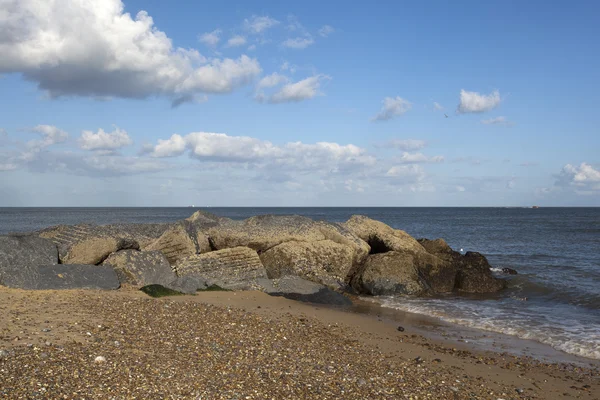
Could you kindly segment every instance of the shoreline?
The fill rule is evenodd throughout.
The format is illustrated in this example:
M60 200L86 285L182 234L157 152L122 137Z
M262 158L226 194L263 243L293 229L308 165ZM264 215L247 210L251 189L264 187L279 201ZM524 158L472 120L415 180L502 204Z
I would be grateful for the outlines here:
M182 308L186 313L171 316L173 325L179 317L197 329L203 329L211 320L197 320L189 311L215 308L213 318L223 318L241 329L251 321L257 320L263 325L258 331L239 332L223 330L224 337L240 334L266 336L260 347L271 347L273 338L266 339L274 328L282 328L281 335L289 338L308 328L293 344L307 353L322 345L321 341L327 339L327 346L320 349L323 356L335 364L342 355L335 348L344 348L344 354L355 352L345 363L360 363L363 355L368 356L366 363L393 362L406 368L404 379L426 379L424 384L430 385L423 393L437 393L439 398L468 398L467 393L477 391L479 398L509 399L516 398L561 398L565 395L576 398L592 399L600 397L599 361L585 359L587 364L546 363L531 357L478 349L472 342L458 342L456 336L432 337L421 327L430 326L430 317L360 303L347 310L274 297L258 292L202 292L194 296L181 296L153 299L136 290L127 289L111 292L79 290L33 292L15 289L0 288L0 311L9 317L0 323L0 347L8 356L0 360L0 369L20 371L24 385L29 373L10 363L13 358L24 358L43 370L47 358L62 352L84 352L88 349L105 354L108 360L112 359L114 336L131 346L129 356L148 349L147 345L134 346L135 341L151 340L156 351L168 342L157 341L156 337L130 333L128 323L143 324L170 331L169 318L162 320L158 313L139 313L150 308L164 310ZM189 333L184 329L171 332L178 341ZM182 344L180 352L194 354L199 350ZM79 362L67 361L66 365L75 368L84 368ZM356 393L374 394L358 384ZM61 375L64 382L77 386L77 382ZM433 327L452 331L444 322ZM455 374L456 382L450 385L447 374ZM4 381L2 387L12 387L11 382ZM433 382L444 376L438 387ZM213 392L206 398L220 398ZM0 376L0 382L7 379L6 373ZM258 367L267 361L254 361ZM398 324L404 328L404 333L397 330ZM136 318L123 321L130 314ZM160 331L148 334L160 336ZM319 334L312 338L313 329ZM388 389L396 383L384 385Z

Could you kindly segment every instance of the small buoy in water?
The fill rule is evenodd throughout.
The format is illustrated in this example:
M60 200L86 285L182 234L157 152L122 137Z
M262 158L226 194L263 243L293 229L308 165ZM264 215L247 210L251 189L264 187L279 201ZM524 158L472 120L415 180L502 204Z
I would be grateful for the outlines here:
M460 252L463 252L464 251L462 247L460 250Z

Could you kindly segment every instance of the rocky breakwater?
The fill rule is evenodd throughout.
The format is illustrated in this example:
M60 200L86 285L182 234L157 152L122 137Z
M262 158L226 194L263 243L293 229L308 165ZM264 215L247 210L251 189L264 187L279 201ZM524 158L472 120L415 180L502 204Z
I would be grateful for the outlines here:
M343 304L348 301L340 292L370 295L386 295L401 294L418 296L454 292L479 293L497 292L505 287L505 281L494 277L484 256L470 251L463 255L451 249L443 239L430 240L413 238L405 232L364 216L354 216L344 223L314 221L306 217L264 215L238 221L199 211L186 220L170 224L135 224L58 226L27 234L0 236L0 285L28 289L66 289L71 288L116 289L122 285L137 287L156 284L187 293L192 293L215 285L232 290L260 290L273 294L317 302Z

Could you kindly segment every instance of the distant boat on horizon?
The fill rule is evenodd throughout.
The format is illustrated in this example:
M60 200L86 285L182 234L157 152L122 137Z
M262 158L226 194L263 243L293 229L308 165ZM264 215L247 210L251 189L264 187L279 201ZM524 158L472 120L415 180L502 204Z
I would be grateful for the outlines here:
M541 208L539 206L535 205L530 208L535 209Z

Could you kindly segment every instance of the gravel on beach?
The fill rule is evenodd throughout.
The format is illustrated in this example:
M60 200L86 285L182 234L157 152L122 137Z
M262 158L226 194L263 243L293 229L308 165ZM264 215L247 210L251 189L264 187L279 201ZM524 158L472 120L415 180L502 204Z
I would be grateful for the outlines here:
M178 298L154 299L133 295L105 294L97 292L76 291L63 294L4 296L13 303L0 305L1 316L16 323L31 320L37 304L49 307L54 312L45 314L44 329L13 331L8 324L0 334L0 398L13 399L335 399L545 399L544 391L487 381L481 376L433 359L410 358L391 354L349 334L344 326L284 312L268 314ZM571 391L582 398L593 399L592 385L597 385L599 379L582 370L576 390Z

